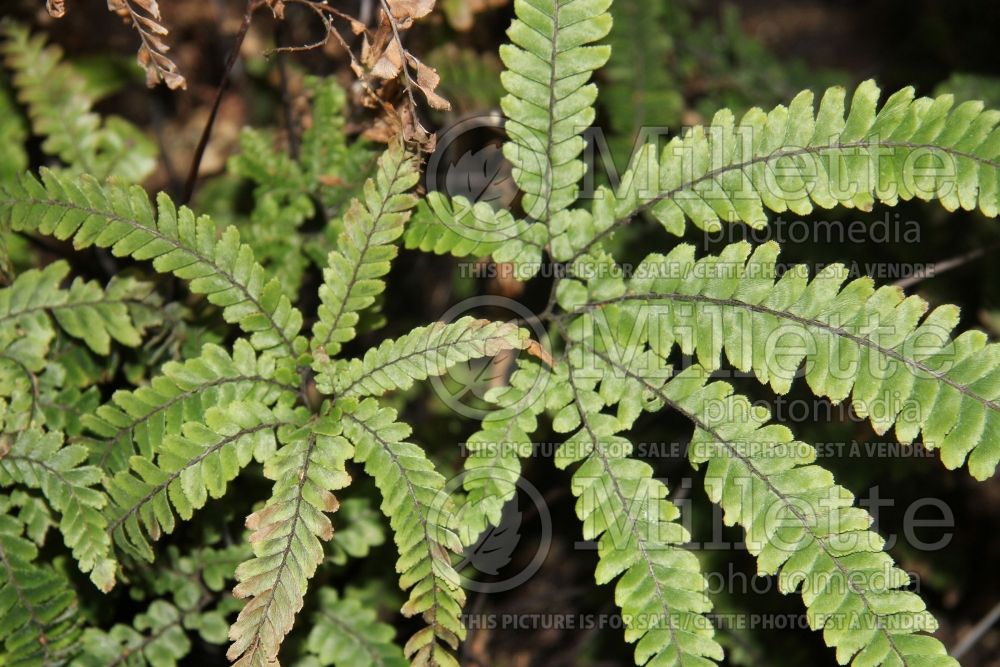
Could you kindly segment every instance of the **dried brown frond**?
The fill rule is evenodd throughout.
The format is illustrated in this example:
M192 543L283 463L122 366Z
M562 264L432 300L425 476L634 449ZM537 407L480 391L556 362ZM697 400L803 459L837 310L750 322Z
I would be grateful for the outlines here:
M139 34L141 42L137 59L146 72L147 83L151 88L163 80L170 89L186 89L186 80L180 73L175 63L166 55L170 50L162 38L169 33L168 29L163 25L159 7L156 0L108 0L108 9L123 17Z
M419 145L424 151L433 150L433 135L420 124L416 91L421 93L431 108L449 111L451 104L437 92L440 79L435 69L425 64L403 45L402 35L417 20L426 16L434 9L435 0L381 0L377 27L371 29L355 18L325 3L312 0L267 0L276 16L290 3L302 5L313 11L322 20L327 33L322 41L304 46L283 47L282 51L299 51L323 46L333 41L351 58L351 69L358 78L364 93L360 101L365 107L380 110L382 115L365 134L370 138L388 141L401 134L408 143ZM334 23L341 20L348 22L352 35L360 37L360 49L353 48Z

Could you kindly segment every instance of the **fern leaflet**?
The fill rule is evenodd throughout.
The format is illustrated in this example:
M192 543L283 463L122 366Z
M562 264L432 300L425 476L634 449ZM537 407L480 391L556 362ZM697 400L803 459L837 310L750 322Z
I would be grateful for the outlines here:
M130 391L116 391L111 402L84 416L83 423L95 436L89 443L92 461L103 469L116 473L128 467L128 458L135 454L152 459L166 436L179 433L186 422L199 420L210 407L227 405L235 401L248 401L270 407L284 394L297 391L298 378L289 359L258 355L245 339L236 339L231 355L221 347L210 344L204 347L200 356L182 363L170 362L164 365L161 375L153 378L149 385Z
M86 448L79 445L63 445L62 434L55 432L43 433L29 429L13 437L9 435L0 436L0 482L6 485L16 483L41 490L47 501L60 516L59 528L66 544L72 551L81 571L89 573L94 584L106 592L114 586L116 566L110 555L110 540L106 532L107 522L102 511L107 503L107 498L103 492L94 487L104 479L101 472L93 466L81 465L87 456Z
M253 457L264 462L276 447L275 430L291 423L294 418L278 405L275 412L261 404L250 402L235 402L224 407L213 407L204 414L204 422L194 421L185 423L180 434L169 435L159 448L157 462L142 456L131 456L130 469L117 473L108 485L111 501L108 531L123 550L147 561L155 557L148 539L157 540L164 533L172 533L176 524L174 509L183 521L190 519L196 509L203 507L209 497L221 497L228 484Z
M69 581L52 566L35 563L38 553L36 546L22 536L25 529L23 523L10 514L0 514L0 618L4 619L0 627L0 639L5 649L1 655L5 665L21 667L62 664L73 651L80 634L77 617L79 613L77 600Z
M323 542L332 538L333 527L326 513L336 511L340 505L332 492L347 487L351 479L345 470L345 461L353 456L353 448L341 434L340 419L334 414L315 421L287 436L287 441L265 464L265 475L275 481L272 495L263 508L247 517L247 527L254 531L250 539L254 550L254 558L241 564L237 570L238 584L233 591L236 598L252 598L243 609L229 632L233 643L227 655L236 667L251 667L275 664L282 640L292 627L295 615L301 610L308 581L324 558Z
M389 272L390 264L398 251L395 242L402 233L411 208L416 205L416 197L406 193L418 182L419 173L414 160L398 142L381 156L375 176L367 181L364 188L364 200L354 200L345 216L337 250L328 255L328 266L324 271L324 283L319 292L322 304L318 310L319 320L314 327L312 349L333 357L340 351L342 344L353 339L360 312L372 305L384 289L383 277Z
M77 180L43 169L41 182L29 174L0 188L0 217L8 218L15 231L36 231L63 239L73 238L75 246L80 249L94 245L110 249L115 256L130 256L142 260L152 260L156 271L172 273L189 282L193 292L208 295L209 302L222 307L226 321L237 323L251 335L250 341L259 351L280 347L288 353L295 353L293 342L302 325L302 316L283 293L277 279L267 279L264 269L255 261L252 249L241 242L236 227L230 227L217 239L214 223L206 217L197 217L186 207L177 208L164 193L158 197L155 211L144 191L137 186L101 185L92 177L82 176Z
M372 398L359 402L343 401L345 437L355 445L355 458L373 478L383 497L382 512L389 517L399 552L397 570L400 574L400 587L411 592L402 610L405 616L421 615L428 625L411 637L403 650L415 667L457 667L457 662L441 643L455 650L466 632L459 615L466 598L452 560L463 548L454 527L454 512L442 495L446 480L435 470L422 449L404 440L412 433L409 427L397 421L395 410L380 407Z
M465 317L450 324L438 323L416 329L398 339L385 341L379 347L370 349L362 359L340 360L320 365L320 372L317 376L317 387L325 393L348 397L380 396L391 391L410 388L415 382L446 373L453 365L474 359L493 356L504 350L525 349L531 344L527 331L520 329L516 325Z

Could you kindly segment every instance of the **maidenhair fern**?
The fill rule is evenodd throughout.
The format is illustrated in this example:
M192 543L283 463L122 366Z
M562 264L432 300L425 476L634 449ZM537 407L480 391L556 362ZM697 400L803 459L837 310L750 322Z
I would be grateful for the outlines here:
M877 432L939 450L944 464L986 480L1000 463L1000 348L979 331L959 331L958 311L849 274L843 266L778 270L779 245L737 243L700 258L691 245L666 243L625 277L607 241L642 212L679 236L688 224L711 231L726 223L766 226L769 213L845 206L866 209L917 198L995 216L1000 212L1000 112L902 90L883 101L875 83L827 90L818 104L808 91L769 111L754 108L738 120L727 110L661 146L640 146L617 189L599 188L589 206L577 205L585 172L583 131L595 120L593 74L608 62L611 0L518 0L503 58L508 158L522 195L518 213L435 192L419 196L420 158L398 138L370 165L371 147L344 140L343 93L331 80L309 80L315 115L296 159L272 154L273 136L248 130L230 170L255 184L251 219L224 225L133 184L146 174L146 144L125 124L96 117L82 80L38 39L11 25L3 51L17 93L46 152L62 163L27 174L23 150L2 166L0 228L26 238L53 237L92 258L129 260L129 273L104 281L73 277L66 261L21 272L0 290L0 487L0 636L3 664L172 665L188 657L193 631L209 644L227 644L230 662L253 667L301 657L303 665L453 665L465 634L460 553L500 520L542 426L565 435L551 463L568 470L584 539L597 542L596 582L611 585L637 665L708 667L725 659L713 627L708 583L669 487L633 451L630 432L643 414L673 411L693 424L687 455L729 524L741 526L760 573L776 574L783 593L801 593L808 621L844 665L917 667L956 665L932 634L937 624L851 494L817 463L815 450L712 374L725 365L750 374L779 395L799 384L870 419ZM539 315L514 324L470 317L420 326L361 351L401 245L412 250L510 263L524 281L552 264L551 298ZM486 398L495 408L468 439L462 496L450 489L445 469L413 436L404 400L414 385L476 359L524 351ZM369 599L329 587L316 573L368 555L384 540L379 515L392 531L403 614L417 630L400 645ZM72 569L85 573L104 593L126 581L143 607L132 622L102 630L78 604ZM208 324L161 360L163 336L193 311ZM203 510L225 495L242 506L247 536L233 535L226 518ZM163 544L182 531L205 545L191 554ZM43 562L38 549L57 552L56 531L72 559ZM23 128L0 118L0 136L23 139ZM300 656L285 656L286 636L298 629ZM551 352L520 324L547 328ZM381 497L380 515L363 489L362 472ZM673 368L679 352L694 359L687 369ZM307 239L306 220L322 223L322 231Z

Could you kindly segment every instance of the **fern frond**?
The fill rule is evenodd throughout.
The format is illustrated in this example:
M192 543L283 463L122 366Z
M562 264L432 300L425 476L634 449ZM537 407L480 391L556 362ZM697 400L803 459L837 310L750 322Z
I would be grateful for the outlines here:
M463 484L466 495L461 507L458 524L463 545L471 546L487 528L500 525L505 504L515 496L521 472L521 459L530 456L533 451L533 440L530 435L538 429L537 416L545 410L545 403L538 390L556 379L539 364L519 360L518 367L509 380L508 386L491 389L484 398L497 408L484 417L480 429L466 440L467 456L464 463Z
M146 72L147 85L152 88L162 80L171 89L186 89L186 80L180 73L176 65L167 55L170 49L162 39L169 31L162 23L162 18L156 0L109 0L108 9L127 19L138 33L140 40L140 46L137 57L137 62Z
M380 514L365 497L354 497L343 501L338 512L339 524L330 543L329 561L338 565L345 565L351 558L358 559L367 557L373 547L382 545L385 540L385 533Z
M48 505L43 499L20 490L15 490L6 496L0 495L0 514L14 516L16 511L17 520L25 526L25 534L35 545L40 547L44 545L49 529L56 525Z
M62 62L62 50L56 46L46 46L44 36L32 36L26 27L10 22L0 27L0 32L5 38L0 46L6 67L13 71L12 79L19 101L27 107L33 133L45 138L41 149L63 161L72 171L90 174L102 180L112 176L131 182L142 182L155 168L156 146L137 127L119 117L110 117L103 121L92 109L96 101L87 80L69 63Z
M103 476L100 470L92 466L82 464L87 458L86 448L80 445L64 445L62 434L56 432L44 433L29 429L15 436L0 436L0 481L2 485L20 484L41 490L47 501L60 516L59 529L67 546L71 549L81 571L88 573L96 586L106 592L115 585L115 562L111 556L111 543L107 531L107 521L103 513L108 499L102 491L94 487L101 483Z
M530 279L540 266L547 237L544 224L515 219L507 210L496 210L485 202L472 203L464 197L458 196L450 199L438 192L430 192L419 204L412 220L404 234L405 247L441 255L448 254L459 258L492 256L495 262L516 262L516 267L525 269L520 279Z
M3 156L0 160L0 181L11 180L28 167L28 158L25 146L27 138L27 130L14 101L4 86L0 86L0 144L5 147ZM3 278L3 262L0 260L0 279Z
M206 216L198 217L187 207L177 208L165 194L158 195L156 211L145 192L138 186L126 187L114 184L103 186L90 176L82 176L77 180L43 169L41 181L26 173L18 182L5 184L0 190L0 217L9 219L15 231L35 231L62 239L72 238L78 250L93 245L110 249L115 256L129 256L141 260L152 260L156 271L173 274L188 281L193 292L207 295L209 302L221 307L227 321L237 323L251 335L250 341L259 351L279 347L292 354L296 348L292 343L302 327L302 315L282 292L280 282L268 278L263 268L255 261L251 247L242 243L235 227L230 227L217 239L215 225Z
M805 380L814 393L838 402L850 397L854 411L870 420L880 435L895 425L896 438L908 444L920 434L927 449L939 448L947 468L959 468L969 456L969 471L980 480L992 476L1000 459L1000 445L995 436L1000 430L1000 345L988 342L986 334L971 330L951 339L958 322L958 308L943 305L928 313L928 304L917 296L906 297L897 286L876 287L869 277L844 283L850 272L839 263L826 266L810 281L807 266L791 266L778 278L778 245L769 242L752 251L748 243L729 245L720 255L695 260L693 246L680 245L667 256L650 255L619 294L580 307L605 339L620 357L629 354L622 342L627 339L634 345L646 342L664 357L675 343L711 370L718 368L722 352L739 371L750 371L780 394L786 393L803 365Z
M85 630L82 637L80 655L71 663L71 667L173 667L189 654L192 646L183 624L188 619L186 614L166 600L159 599L153 601L144 612L136 615L132 625L116 624L107 633L92 627Z
M182 520L189 520L196 509L203 507L209 497L222 497L227 485L252 458L262 462L276 449L275 431L280 427L292 424L295 417L254 402L235 402L223 407L213 407L205 413L203 420L184 423L180 434L170 435L161 443L156 463L143 456L131 456L129 470L120 472L107 484L111 501L108 530L120 549L151 562L155 556L148 540L157 540L164 533L172 533L176 524L175 511Z
M80 632L78 621L79 610L76 596L68 579L50 565L35 563L38 551L35 545L22 537L25 525L11 514L0 514L0 641L4 642L0 658L4 664L13 667L45 666L63 664L75 651Z
M319 592L318 609L312 617L313 625L305 645L306 652L315 658L314 664L321 667L408 667L409 663L398 646L394 644L395 628L378 620L376 612L348 593L342 597L332 588L321 588Z
M587 46L605 37L611 29L612 19L608 11L612 0L515 0L516 17L507 33L513 43L501 46L500 55L507 69L500 78L508 94L500 104L508 119L506 130L510 138L504 147L504 154L514 164L513 177L524 195L522 205L529 218L546 223L552 215L572 204L578 198L578 185L587 169L579 157L586 145L580 131L590 126L595 118L593 104L597 96L597 87L588 82L593 71L604 65L610 56L609 46Z
M528 332L512 324L465 317L449 324L438 322L428 326L417 328L400 338L383 342L379 347L370 349L362 359L342 360L318 363L317 387L324 393L345 397L380 396L391 391L410 388L414 382L441 375L457 364L474 359L494 356L504 350L525 349L530 343Z
M620 375L638 383L655 399L654 409L665 404L687 417L696 425L688 453L695 466L708 461L706 484L711 499L723 507L727 524L740 523L745 528L747 548L756 556L761 574L778 574L782 592L801 590L811 628L824 630L824 641L836 650L840 664L871 665L957 667L938 641L920 632L931 632L938 626L918 595L904 590L910 579L883 550L884 541L869 529L872 519L865 510L855 507L852 493L834 484L832 474L815 463L815 449L794 440L788 428L769 423L770 411L753 405L724 381L707 384L711 373L699 366L690 367L666 383L660 379L650 380L639 371L615 360L589 343L581 344Z
M182 363L169 362L163 366L161 375L153 378L149 385L130 391L118 390L109 402L83 418L84 426L96 436L88 442L91 452L91 460L102 469L116 473L128 467L129 457L137 454L152 461L166 436L179 433L186 422L200 420L208 409L215 406L225 406L236 401L246 401L270 407L285 393L297 391L298 378L290 359L265 355L260 357L245 339L236 339L231 352L212 344L205 345L200 356Z
M159 303L151 285L128 278L114 277L104 290L95 282L87 282L77 277L67 289L60 288L71 268L65 261L59 260L40 270L34 269L22 273L9 287L0 289L0 347L6 348L8 340L12 342L23 335L21 319L50 315L68 335L84 341L91 350L100 355L109 355L111 339L130 347L137 347L142 341L142 327L157 322ZM134 322L130 310L145 309L147 317ZM41 326L29 323L25 328L39 330ZM41 349L43 341L34 341Z
M232 592L236 598L250 598L230 630L230 639L234 642L226 655L237 667L275 666L281 642L292 627L295 615L301 610L308 582L324 557L323 541L327 541L333 536L333 527L326 513L337 511L339 504L332 492L347 487L351 480L345 469L346 461L354 455L353 446L342 436L339 415L333 413L291 433L276 454L265 463L265 476L275 481L271 497L262 508L249 516L246 523L253 532L250 538L255 557L241 564L235 573L239 582Z
M965 102L955 107L952 95L916 99L912 87L891 95L879 109L880 89L870 79L855 89L849 111L845 113L846 91L840 87L828 88L816 110L812 92L802 92L787 107L779 106L767 113L758 108L749 110L738 123L727 109L719 112L708 127L697 127L670 142L659 157L651 144L638 152L618 191L617 216L621 223L640 209L647 209L672 233L681 234L688 218L701 229L717 229L723 221L742 221L758 228L767 222L764 209L806 215L816 206L827 209L839 205L867 210L877 201L891 205L912 199L937 200L948 210L979 208L987 217L996 217L1000 210L1000 111L984 110L982 102Z
M397 570L400 574L400 587L411 592L401 612L407 616L421 615L429 626L414 634L403 649L405 654L416 667L457 667L457 662L444 645L456 649L465 632L460 616L466 598L452 560L463 549L454 525L454 512L443 496L445 482L421 448L405 441L412 431L408 426L396 421L396 411L386 408L382 410L372 398L356 404L352 401L343 402L345 437L355 445L355 458L373 478L383 497L382 511L390 520L399 554Z
M363 200L353 200L345 216L337 250L328 255L328 267L324 269L324 283L318 292L322 303L318 310L319 320L313 328L312 349L331 357L339 353L343 343L353 340L360 312L372 305L376 297L384 291L383 277L389 272L391 262L398 252L396 242L417 201L416 197L408 193L420 179L416 161L406 150L401 142L396 142L381 156L375 176L365 183Z
M598 540L599 563L594 576L600 585L620 578L615 589L615 601L622 610L626 641L636 642L635 664L710 667L723 658L723 650L714 639L714 630L706 615L712 608L706 594L707 585L696 556L681 546L691 539L686 529L676 521L681 513L667 498L667 486L653 477L653 469L647 463L629 458L633 445L618 433L631 424L600 411L606 401L594 389L594 379L578 378L572 366L556 368L556 374L566 382L550 386L549 408L556 411L552 426L559 432L573 432L556 453L556 465L562 469L581 462L573 476L572 491L578 499L576 511L583 524L584 538Z
M612 52L607 66L601 71L604 78L600 91L600 101L613 133L609 140L615 159L622 155L627 160L638 136L646 127L660 130L677 126L684 108L683 81L676 80L670 64L675 48L675 41L681 38L679 27L671 24L683 20L675 17L684 16L691 10L687 7L640 0L616 0L610 9L615 23L608 37Z
M744 526L748 551L757 557L759 573L778 574L780 589L787 594L800 589L811 628L823 631L825 643L836 649L839 664L870 665L957 667L958 662L948 656L940 641L921 633L935 631L937 624L918 595L906 590L911 580L883 549L885 540L869 529L872 519L866 511L854 506L854 497L848 490L834 484L832 473L815 464L815 449L795 440L787 428L769 423L769 411L734 393L726 382L706 383L708 373L695 366L679 375L662 392L663 399L690 418L697 426L688 451L695 466L707 463L706 488L712 500L722 506L726 523Z

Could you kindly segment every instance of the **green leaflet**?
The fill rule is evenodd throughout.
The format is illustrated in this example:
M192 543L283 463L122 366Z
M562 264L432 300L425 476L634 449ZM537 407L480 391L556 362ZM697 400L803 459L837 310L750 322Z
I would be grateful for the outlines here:
M4 40L0 52L4 57L4 65L13 72L12 80L19 101L27 107L33 133L45 138L42 147L45 152L62 160L72 173L85 173L101 179L113 176L131 182L142 182L155 167L156 147L136 126L120 118L112 116L104 120L91 110L96 100L89 84L69 63L62 62L62 52L57 46L45 46L45 38L40 35L32 36L24 26L11 22L0 27Z
M138 454L150 460L154 458L166 436L180 433L184 423L200 420L207 410L214 406L224 406L236 401L248 401L270 407L285 393L297 391L298 377L289 359L258 355L245 339L237 339L233 345L232 355L217 345L205 345L200 356L182 363L170 362L163 367L162 374L152 379L149 385L130 391L116 391L110 402L84 417L84 425L95 436L88 442L91 452L91 460L105 470L115 473L127 468L129 456Z
M293 424L297 417L281 406L274 411L259 403L238 401L223 407L213 407L205 413L203 420L184 423L181 433L167 436L161 445L155 463L144 456L131 456L129 469L118 473L107 484L111 499L108 530L121 550L150 561L155 557L149 541L174 531L176 523L174 512L186 521L207 502L209 496L216 498L224 494L227 485L252 458L264 462L274 453L276 445L275 430Z
M27 168L28 164L27 154L24 146L27 136L25 125L18 112L15 104L5 87L0 86L0 145L4 146L3 156L0 160L0 181L10 180ZM0 261L0 277L3 276L3 263Z
M60 288L71 268L61 259L40 270L34 269L21 273L9 287L0 289L0 345L8 354L15 355L37 370L41 369L47 348L46 341L52 338L53 333L43 334L49 314L68 335L83 340L96 354L109 355L111 340L130 347L137 347L141 342L144 328L159 322L157 311L160 302L151 285L125 277L114 277L104 290L94 282L86 282L77 277L67 289ZM21 342L25 329L36 331L31 340ZM145 317L132 318L134 311L144 311Z
M306 643L306 650L311 657L305 664L311 667L407 667L411 664L404 657L400 648L393 643L395 632L393 627L378 620L374 611L364 605L364 601L351 596L350 591L341 598L333 588L321 588L318 592L320 602L318 610L312 617L313 626Z
M255 667L275 664L282 639L291 629L296 614L301 610L308 582L323 559L323 542L332 538L333 527L326 513L336 511L340 505L332 492L347 487L351 479L345 470L345 461L354 455L353 446L342 436L339 416L335 413L309 424L282 438L284 444L265 464L265 476L275 481L271 497L262 508L248 517L246 523L253 532L250 539L254 552L253 559L243 562L237 569L236 576L239 582L232 592L236 598L250 598L230 630L230 638L234 641L226 655L236 667Z
M651 465L628 457L633 445L618 433L630 426L638 414L620 410L620 418L600 411L604 405L618 402L592 377L578 376L572 353L568 365L559 365L554 371L559 381L547 385L546 408L553 412L553 429L570 434L557 452L555 462L561 469L580 462L573 476L572 489L578 500L575 511L583 523L584 539L597 539L599 562L594 576L601 585L618 579L614 599L622 611L626 641L636 642L635 663L679 667L685 665L711 666L723 658L722 649L714 639L714 629L705 614L711 611L706 579L702 576L697 558L681 546L691 538L678 520L681 512L667 498L668 488L654 477ZM655 357L650 353L645 361L655 364ZM610 372L602 384L610 384ZM656 390L663 382L649 385Z
M752 250L748 243L728 245L719 255L695 259L693 246L680 245L667 255L651 255L644 260L631 280L601 294L589 293L589 303L578 306L566 291L563 306L582 316L570 326L587 331L619 359L629 357L644 343L665 358L675 344L712 371L718 368L722 354L736 369L752 372L779 393L787 393L803 365L805 380L814 393L838 402L850 397L853 410L869 419L880 435L894 426L898 440L909 444L920 434L926 447L940 449L946 467L961 467L968 455L970 472L980 480L992 476L1000 459L1000 361L1000 347L978 330L950 338L958 322L958 309L945 305L928 312L928 304L917 296L906 297L898 287L876 287L867 277L846 283L847 268L829 264L810 281L807 266L790 266L778 279L776 243L769 243Z
M336 80L307 76L304 81L306 93L312 96L312 113L308 126L302 135L297 160L276 148L274 135L263 130L246 128L241 135L240 153L229 160L230 173L254 182L254 207L247 222L240 227L246 242L252 246L260 262L281 281L287 293L299 293L304 271L313 260L322 266L343 225L339 220L351 197L359 191L377 156L366 141L348 143L345 129L347 94ZM327 224L321 235L313 236L301 232L302 225L313 216L320 216Z
M14 483L41 490L50 506L60 515L59 529L67 546L71 549L81 571L88 573L96 586L107 593L114 586L116 565L110 554L111 544L107 531L107 521L103 513L107 500L105 494L95 487L104 479L101 471L93 466L81 465L87 458L86 448L80 445L64 445L62 434L55 432L42 433L33 429L15 435L7 434L0 436L0 484L8 486Z
M87 629L82 636L82 654L73 661L72 667L105 667L112 665L135 667L176 665L191 651L191 642L183 628L184 614L174 606L165 600L154 600L145 612L137 615L132 626L118 624L107 633L94 629Z
M466 442L468 453L464 463L463 486L467 494L460 508L459 527L463 546L470 546L491 526L497 526L501 523L503 507L516 493L521 471L520 459L532 455L533 441L530 435L538 429L537 417L545 408L545 402L539 395L546 384L557 380L538 364L519 360L517 369L511 376L509 386L491 389L485 397L497 407L483 419L480 430L469 437Z
M938 200L948 210L979 208L986 216L995 217L1000 211L1000 111L984 110L982 102L965 102L954 107L953 97L915 98L912 87L895 92L879 107L880 90L871 79L855 89L849 109L844 105L848 93L841 87L827 89L817 109L811 91L800 93L790 104L766 112L754 107L737 123L729 110L719 111L707 127L698 127L670 141L659 156L651 145L638 152L617 193L616 216L621 221L641 209L649 209L668 231L680 235L688 218L701 229L717 229L722 221L742 221L757 227L767 223L764 209L806 215L816 206L827 209L839 205L869 210L876 201L891 205L911 199Z
M92 627L85 629L80 642L80 651L70 667L172 667L183 662L194 646L189 633L196 632L200 640L212 644L224 644L227 639L228 623L226 619L239 603L230 596L215 600L212 594L223 589L225 583L233 578L236 564L247 556L249 548L245 543L221 549L199 548L188 550L183 557L175 546L166 550L169 569L141 573L142 578L149 577L148 588L156 596L169 596L172 601L159 597L151 601L142 613L137 614L130 624L116 624L106 632Z
M343 500L338 511L338 526L330 542L331 552L327 560L337 565L344 565L351 559L366 558L373 548L382 545L385 540L385 533L379 512L366 497L355 497Z
M504 146L504 154L514 164L513 176L523 195L523 207L529 218L546 224L552 215L568 207L578 198L578 182L584 177L585 165L579 158L585 146L581 132L593 123L597 87L588 82L593 71L604 65L610 56L610 47L589 45L609 34L612 22L608 9L612 0L515 0L516 17L507 33L513 43L501 46L500 55L506 67L500 78L508 94L500 103L508 121L506 129L510 139Z
M428 626L411 636L403 651L415 667L457 667L457 662L445 647L456 649L466 632L459 615L466 598L452 560L463 548L456 532L454 508L444 494L445 480L435 469L422 449L404 440L412 433L408 426L396 421L395 410L380 407L370 398L359 403L349 400L340 403L344 416L344 435L355 447L355 460L365 464L365 470L373 478L383 497L382 512L389 517L399 552L397 570L400 574L400 587L411 592L401 611L407 616L421 615Z
M401 234L410 211L416 204L416 197L406 193L418 183L419 175L415 160L407 154L401 143L396 143L381 156L376 175L365 183L363 200L354 200L344 218L343 230L339 237L338 248L328 255L328 266L324 271L324 283L318 292L322 303L318 310L319 320L313 328L312 350L330 357L335 356L343 344L354 338L360 311L370 307L384 290L384 277L398 251L395 243Z
M77 249L93 246L111 249L113 255L153 261L154 268L161 273L172 273L188 281L193 292L207 295L209 302L222 308L226 321L236 323L251 335L250 342L259 350L281 348L289 354L297 349L293 342L302 327L302 315L282 292L280 283L274 279L268 280L264 270L255 260L251 247L240 242L239 232L231 226L217 239L215 225L206 216L198 217L187 207L177 208L165 194L159 194L155 211L144 191L139 186L101 185L90 175L73 178L42 169L42 182L27 173L18 181L0 186L0 218L8 219L13 229L19 231L35 231L62 239L72 238Z
M0 618L4 619L0 627L0 641L4 642L0 657L6 665L19 666L61 664L72 653L80 634L78 619L79 610L76 596L68 579L50 565L35 563L38 553L36 546L22 537L26 525L10 514L0 514Z
M541 267L543 247L548 237L545 225L516 219L506 210L497 211L485 202L472 203L462 196L449 199L439 192L430 192L419 204L412 221L406 228L404 239L406 247L436 254L448 254L458 257L484 257L489 255L497 262L514 262L520 280L526 280L534 275Z
M380 396L391 391L409 388L417 381L441 375L457 364L474 359L494 356L504 350L525 349L529 344L528 332L512 324L465 317L449 324L438 323L418 328L398 339L385 341L379 347L370 349L363 358L322 363L318 366L317 387L325 393L347 397Z

